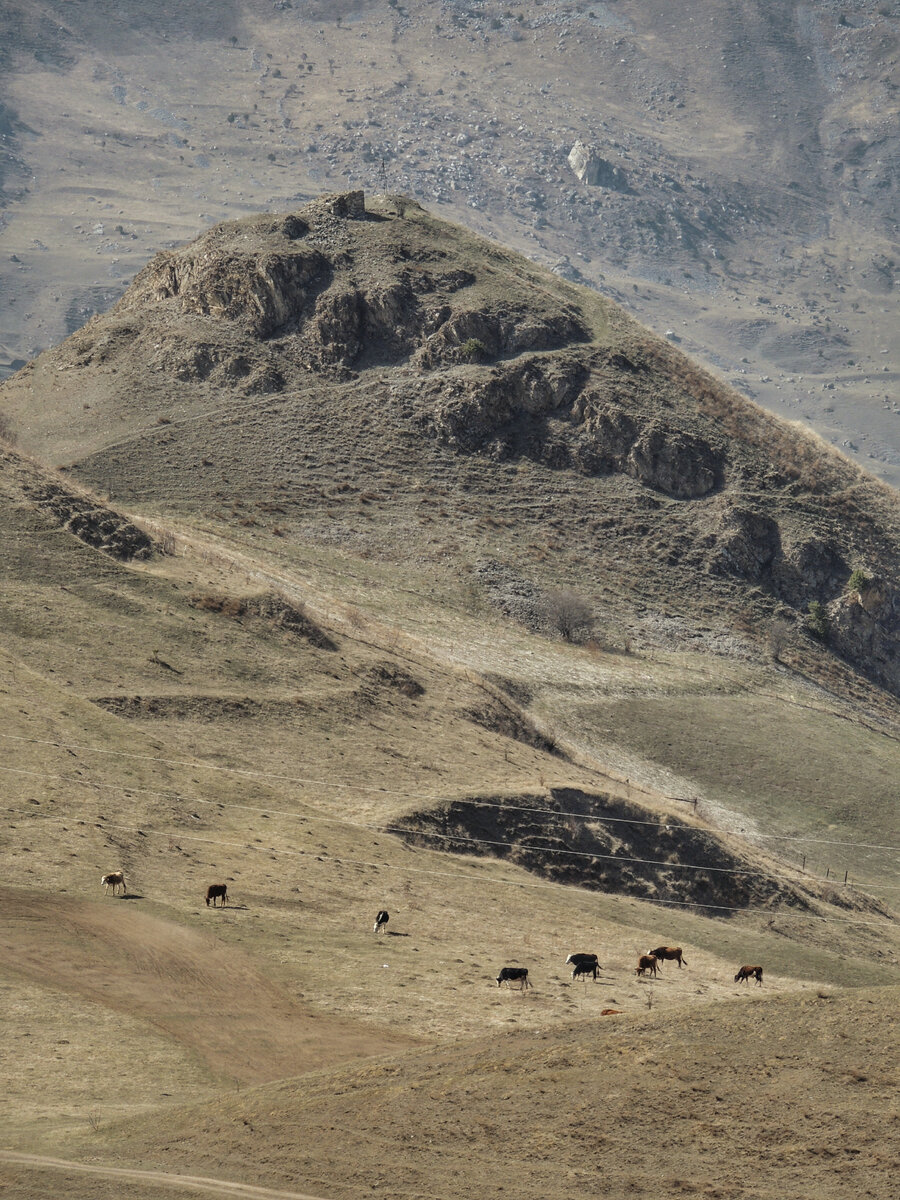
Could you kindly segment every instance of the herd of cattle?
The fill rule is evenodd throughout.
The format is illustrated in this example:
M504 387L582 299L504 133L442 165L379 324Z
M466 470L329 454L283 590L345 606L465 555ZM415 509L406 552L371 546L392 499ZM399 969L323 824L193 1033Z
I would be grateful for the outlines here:
M688 965L681 947L672 947L664 946L639 956L635 974L642 977L645 973L653 977L657 976L659 963L667 960L677 961L679 967ZM571 953L566 960L566 965L572 965L572 980L590 975L595 980L599 977L600 966L597 955L593 953ZM523 967L502 967L496 980L498 987L505 983L509 989L510 981L519 981L521 991L532 986L528 978L528 969ZM734 982L744 982L753 977L761 987L763 978L763 968L759 965L742 965L734 977Z
M681 947L662 946L640 956L634 973L638 976L648 975L655 978L658 973L659 964L664 961L677 961L679 968L688 965ZM600 967L597 955L593 953L571 953L565 963L573 967L572 978L591 976L595 981L599 977ZM528 978L528 969L524 967L508 966L501 968L497 978L498 987L505 983L508 989L511 982L519 982L521 991L532 986ZM205 897L206 906L217 907L217 900L221 899L223 908L227 903L227 884L215 883L208 886ZM734 977L734 982L747 982L752 976L761 987L763 978L763 968L759 965L742 965ZM124 896L126 889L124 874L121 870L105 874L100 879L106 893L112 888L113 894L121 887ZM389 921L389 913L382 909L377 913L374 924L374 933L384 932Z

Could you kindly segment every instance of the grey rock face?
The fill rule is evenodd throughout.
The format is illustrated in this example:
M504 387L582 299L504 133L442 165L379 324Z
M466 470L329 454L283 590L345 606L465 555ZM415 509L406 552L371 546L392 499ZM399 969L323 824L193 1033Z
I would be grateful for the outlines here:
M618 191L628 191L627 179L624 171L600 155L596 147L587 145L577 140L569 154L567 161L578 179L589 186L597 186Z
M862 591L843 594L829 606L830 640L833 648L850 661L866 663L867 672L881 684L896 693L900 687L900 592L881 577L872 579L869 586Z
M770 567L781 549L780 531L777 522L766 514L742 507L730 507L726 512L712 569L753 581L759 581Z

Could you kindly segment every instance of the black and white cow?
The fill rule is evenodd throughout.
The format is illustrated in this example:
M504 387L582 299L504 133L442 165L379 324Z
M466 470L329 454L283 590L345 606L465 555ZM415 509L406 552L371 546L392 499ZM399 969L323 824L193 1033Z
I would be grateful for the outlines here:
M504 967L500 970L497 980L498 988L504 981L509 989L510 980L517 980L521 981L521 990L532 986L528 979L528 969L523 967Z
M376 916L374 927L374 932L376 933L383 932L389 920L389 914L387 910L379 910Z

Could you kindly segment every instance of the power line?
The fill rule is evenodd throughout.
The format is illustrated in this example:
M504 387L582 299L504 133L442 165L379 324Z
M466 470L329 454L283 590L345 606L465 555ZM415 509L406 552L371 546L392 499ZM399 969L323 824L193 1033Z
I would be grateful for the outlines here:
M335 856L322 856L311 851L280 849L271 846L264 849L266 853L295 858L312 858L340 866L347 865L361 866L393 873L413 873L442 878L458 879L484 887L498 885L545 890L555 890L568 885L562 883L525 880L477 879L460 871L443 871L406 865L401 867L390 864ZM894 920L889 916L876 920L820 916L808 911L802 912L786 911L748 906L722 905L686 900L668 900L622 895L615 895L617 899L668 906L687 907L724 912L761 913L771 918L793 917L846 925L881 926ZM218 839L187 834L177 830L172 832L145 830L132 826L110 823L103 828L140 834L225 847L256 850L255 844L222 841ZM72 818L52 817L22 810L9 810L50 822L61 823Z
M310 777L284 775L272 772L224 766L202 762L173 759L71 743L0 733L0 737L30 744L51 746L58 749L86 752L217 772L227 774L357 792L390 794L403 799L419 799L445 804L459 802L434 793L400 792L392 788L350 784ZM709 832L701 827L680 823L677 817L656 821L633 818L619 818L536 807L530 807L479 799L474 802L482 806L599 822L694 830ZM865 843L775 834L751 833L748 837L808 844L817 844L849 848L900 851L900 846ZM141 792L149 789L131 788L115 784L103 784L108 787L118 787L126 791ZM18 769L0 767L0 770L14 771ZM42 772L30 772L38 776ZM197 803L209 803L198 799Z
M0 771L40 777L101 790L106 788L124 793L131 792L178 799L193 804L202 804L223 809L234 809L269 815L284 816L308 822L330 823L375 832L395 834L408 837L417 834L465 844L512 848L518 843L424 830L419 831L402 826L356 821L343 817L332 817L321 813L308 816L269 807L259 807L186 796L176 791L159 791L114 784L102 784L72 776L55 775L18 768L0 767ZM720 867L688 863L671 863L667 861L549 847L535 847L544 853L639 865L658 866L673 870L691 870L798 883L796 875L767 873L747 868ZM844 884L814 875L814 881L837 887L850 886L857 888L871 887L877 890L900 890L900 885L865 883ZM8 812L29 816L42 816L29 810L7 809ZM533 811L557 815L553 810L538 809ZM515 810L517 806L505 806ZM688 829L693 827L677 826Z
M287 817L308 822L332 823L370 831L408 836L418 834L466 844L513 848L519 843L442 833L435 830L418 831L407 827L358 821L319 814L307 816L277 808L252 806L187 796L175 791L162 791L96 782L73 776L54 775L21 768L0 767L0 771L52 779L99 790L105 788L126 793L146 794L178 799L187 803ZM746 868L715 867L702 864L676 863L652 859L548 847L534 847L545 853L639 865L653 865L675 870L693 870L797 883L796 875L778 874ZM876 890L900 890L900 885L863 882L844 883L819 876L811 876L814 881L837 887L872 888ZM31 816L41 815L25 810L10 809L6 811ZM528 811L558 815L553 809L533 809ZM516 805L503 806L519 812ZM690 825L675 828L692 829Z

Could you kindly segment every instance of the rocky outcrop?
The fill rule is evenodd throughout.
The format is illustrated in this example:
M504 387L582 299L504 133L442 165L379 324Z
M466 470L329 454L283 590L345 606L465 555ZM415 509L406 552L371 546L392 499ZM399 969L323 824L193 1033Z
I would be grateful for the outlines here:
M575 142L568 156L569 165L579 180L590 186L597 186L619 191L628 191L628 186L625 172L620 168L601 156L596 146L583 144L580 140Z
M28 489L30 499L51 516L59 526L66 529L84 543L123 561L149 559L156 548L150 537L122 515L86 497L70 491L59 485L49 483Z
M572 404L588 373L580 363L568 358L528 358L472 376L464 371L445 373L422 393L419 406L420 420L443 444L465 451L484 450L499 437L508 454L512 449L509 439L514 439L518 450L533 457L540 455L540 447L534 444L534 429L528 418L540 418Z
M165 253L156 256L138 276L128 300L138 303L158 302L177 297L177 305L181 313L209 316L243 323L253 335L264 338L300 319L329 278L328 261L314 248L259 255L234 248L211 254L201 241L183 251Z
M827 602L840 592L851 573L845 560L837 546L827 538L813 537L786 545L774 571L775 586L780 595L789 603L798 607L805 607L811 601Z
M524 456L557 468L571 467L585 474L624 473L652 488L680 500L705 496L722 483L725 455L700 436L674 424L639 412L632 414L616 403L598 403L596 393L584 389L590 375L588 368L574 357L548 356L524 359L508 366L495 368L482 379L463 375L444 376L420 397L420 419L436 437L454 449L489 452L497 457ZM618 369L629 374L635 367L619 355Z
M873 679L896 694L900 692L900 591L881 577L871 579L862 590L845 593L831 603L828 609L830 628L829 637L831 645L846 659L858 665Z
M312 368L352 368L408 360L424 370L541 350L551 350L589 340L589 333L575 308L547 293L541 307L513 296L503 306L465 303L465 292L477 279L473 271L443 261L448 255L437 251L407 265L394 262L381 272L365 252L357 262L350 243L348 223L367 218L361 191L326 197L284 217L248 219L217 226L183 249L158 254L138 276L118 309L164 325L151 331L154 365L181 381L231 382L222 373L241 370L234 358L233 340L250 337L276 357L271 367L278 372L280 356ZM206 327L185 327L186 316L206 319ZM80 365L96 359L95 349L86 349ZM188 333L182 346L172 327Z
M557 349L575 342L587 341L588 336L585 326L572 314L564 311L536 314L524 305L510 305L503 309L466 309L454 312L448 310L447 317L425 343L415 357L415 364L427 370L461 362L495 358L525 352ZM471 349L474 342L481 348L474 356Z
M707 495L719 484L722 473L722 457L702 438L661 422L655 422L644 428L630 451L626 463L626 472L651 487L679 499L690 499Z
M765 513L740 506L729 506L724 513L711 564L714 573L727 574L758 583L770 570L773 563L781 550L781 537L777 522Z

